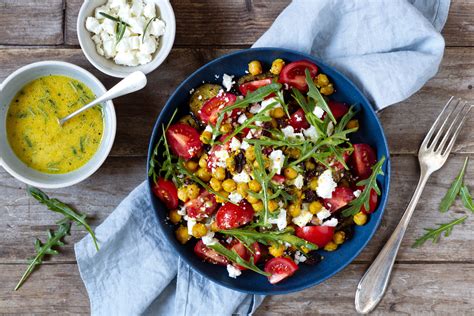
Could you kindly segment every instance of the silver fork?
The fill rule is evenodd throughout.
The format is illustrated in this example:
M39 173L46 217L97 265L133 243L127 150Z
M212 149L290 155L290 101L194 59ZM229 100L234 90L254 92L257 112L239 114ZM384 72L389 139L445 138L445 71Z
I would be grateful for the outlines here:
M357 288L355 298L355 307L358 312L363 314L368 313L374 309L381 300L387 287L395 260L407 227L423 190L428 179L432 173L440 169L445 163L449 155L472 106L461 99L454 99L452 96L434 123L421 145L418 153L418 157L420 165L420 179L411 200L400 221L389 239L360 281Z

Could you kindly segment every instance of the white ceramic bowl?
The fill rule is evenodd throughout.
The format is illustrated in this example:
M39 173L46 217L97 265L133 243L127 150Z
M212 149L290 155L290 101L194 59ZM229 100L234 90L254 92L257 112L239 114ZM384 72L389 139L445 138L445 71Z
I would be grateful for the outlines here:
M103 164L111 149L115 138L116 130L116 117L114 107L112 101L105 102L103 110L104 116L104 128L102 141L95 155L84 165L80 168L71 172L64 174L49 174L40 172L30 168L17 157L9 145L6 133L6 119L9 106L12 100L20 89L30 82L40 77L52 74L68 76L82 82L91 89L95 95L101 95L107 91L98 79L90 73L82 68L69 63L57 61L43 61L27 65L10 74L0 86L0 165L14 177L23 182L30 185L45 188L57 188L70 186L84 180L94 173Z
M86 29L85 25L86 17L93 16L96 8L105 4L108 0L85 0L80 9L77 20L77 34L79 42L83 52L90 63L94 65L97 69L106 74L115 77L123 78L135 71L140 71L147 74L155 70L166 58L170 52L174 42L176 30L176 24L174 12L171 5L168 0L145 0L148 2L154 2L157 7L157 14L165 23L165 33L159 40L159 45L157 50L153 55L152 61L150 63L133 67L118 65L111 59L107 59L97 53L95 45L91 38L92 34Z

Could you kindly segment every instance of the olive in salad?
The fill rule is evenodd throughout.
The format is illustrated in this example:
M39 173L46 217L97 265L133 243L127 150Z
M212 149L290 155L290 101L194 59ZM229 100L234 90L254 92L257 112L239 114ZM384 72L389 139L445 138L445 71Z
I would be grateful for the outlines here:
M349 135L358 131L359 124L355 107L331 99L336 88L327 75L320 72L317 65L307 59L286 64L283 59L276 59L266 73L259 61L251 61L245 75L235 80L234 76L223 74L222 84L206 83L190 92L189 113L178 119L175 112L169 123L162 126L162 136L158 141L149 162L149 176L152 182L152 191L164 204L168 210L167 218L175 227L176 238L182 244L193 242L195 255L212 264L226 266L229 276L234 278L248 270L267 276L270 283L275 284L296 273L300 264L315 264L323 258L316 250L334 251L354 234L354 225L365 225L376 208L381 192L376 178L383 173L384 156L378 160L375 150L368 144L351 142Z

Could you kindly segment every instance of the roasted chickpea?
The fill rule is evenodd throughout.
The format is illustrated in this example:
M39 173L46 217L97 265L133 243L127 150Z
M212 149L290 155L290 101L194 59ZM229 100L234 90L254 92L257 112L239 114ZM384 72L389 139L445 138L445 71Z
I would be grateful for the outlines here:
M316 190L318 186L318 178L312 178L309 183L309 186L311 190Z
M251 204L255 212L259 212L263 210L264 210L264 206L262 201L258 201L258 202Z
M279 257L283 256L284 252L286 249L284 245L282 244L274 244L270 246L269 249L268 248L270 254L275 257Z
M346 126L347 129L359 128L359 121L357 119L353 119L349 121Z
M262 188L260 183L256 180L254 179L252 180L248 183L248 185L249 189L255 192L259 192Z
M249 187L247 183L238 183L237 186L237 192L243 196L245 198L248 194Z
M314 201L309 204L309 212L313 214L316 214L322 209L323 205L318 201Z
M278 209L278 204L275 200L271 200L269 201L268 202L268 209L270 212L274 212L275 211Z
M324 250L329 251L333 251L337 249L338 245L332 241L331 241L324 246Z
M278 107L273 109L270 111L270 116L274 118L281 118L285 116L285 112L282 107Z
M216 232L220 230L218 226L216 221L213 221L210 226L211 231Z
M209 131L203 131L201 135L200 136L200 140L205 144L209 144L211 142L212 138L212 133Z
M199 167L203 168L207 168L207 161L208 157L207 154L203 154L200 158L198 163Z
M222 190L217 193L220 194L215 196L217 204L218 203L225 203L226 201L227 200L223 199L228 197L229 193L223 190ZM225 198L221 198L220 196L224 197Z
M222 182L222 187L225 191L230 193L231 192L235 191L237 186L235 181L232 179L227 179Z
M185 186L181 186L183 187L178 188L178 199L184 202L187 202L189 199L187 192L187 187Z
M217 167L214 172L213 175L217 180L223 181L225 179L226 175L225 169L222 167Z
M181 220L182 216L179 214L178 214L177 210L170 210L168 216L170 220L173 224L178 224Z
M320 87L324 87L328 85L329 84L329 80L326 74L321 74L323 73L319 74L318 74L314 81L315 84Z
M188 231L187 227L181 226L175 231L176 238L181 244L185 244L191 237L188 233Z
M281 71L285 64L285 63L282 59L278 58L280 59L275 59L272 63L272 65L270 71L271 73L276 75L280 74Z
M226 166L228 170L232 172L235 171L235 161L233 157L230 157L226 159Z
M317 167L316 166L312 161L308 160L306 161L305 162L305 168L308 170L313 170Z
M232 125L229 123L225 123L220 126L220 132L225 134L230 133L232 129Z
M334 88L332 84L328 84L328 85L321 88L320 90L321 94L328 96L334 93Z
M211 179L211 175L207 169L208 168L202 168L202 167L197 170L196 175L197 176L202 180L206 182L210 180Z
M200 191L199 187L195 184L192 184L187 186L187 194L190 200L197 198L199 195Z
M295 179L298 175L297 171L293 168L292 167L288 167L284 169L284 175L287 179L291 180Z
M353 220L356 225L361 226L365 225L367 221L367 215L361 211L353 216Z
M200 223L198 223L194 225L192 229L192 235L197 238L200 238L207 234L207 228L204 224Z
M261 61L256 60L252 60L248 65L248 70L251 75L258 75L262 73L262 66L260 62Z
M246 199L247 199L248 202L252 204L256 203L261 200L257 199L259 198L252 196L254 195L249 194Z
M289 213L292 217L296 217L300 215L301 211L301 207L299 203L293 203L289 205L289 210L288 208Z
M193 160L189 160L185 162L185 167L188 171L193 172L195 172L198 168L199 167L198 163Z
M255 155L254 146L250 146L246 149L245 153L245 157L247 161L251 162L255 161L256 157Z
M222 189L221 181L220 181L214 177L212 177L209 182L210 185L213 190L218 192L219 191Z
M343 244L345 240L345 232L343 231L339 231L334 234L333 239L334 243L336 243L338 245Z

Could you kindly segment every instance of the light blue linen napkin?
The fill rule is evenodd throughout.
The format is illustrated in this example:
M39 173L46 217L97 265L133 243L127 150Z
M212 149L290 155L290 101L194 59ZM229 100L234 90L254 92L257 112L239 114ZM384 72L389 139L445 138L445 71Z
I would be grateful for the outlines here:
M349 76L365 93L378 109L403 100L418 90L437 70L443 54L444 42L439 32L445 23L449 7L449 0L317 0L294 0L281 14L269 30L255 43L255 47L267 46L288 48L318 56ZM101 247L97 253L89 235L75 245L78 267L89 295L92 315L212 315L251 314L262 302L264 296L255 296L233 291L205 279L185 264L167 243L151 207L148 195L146 183L141 183L95 231Z

